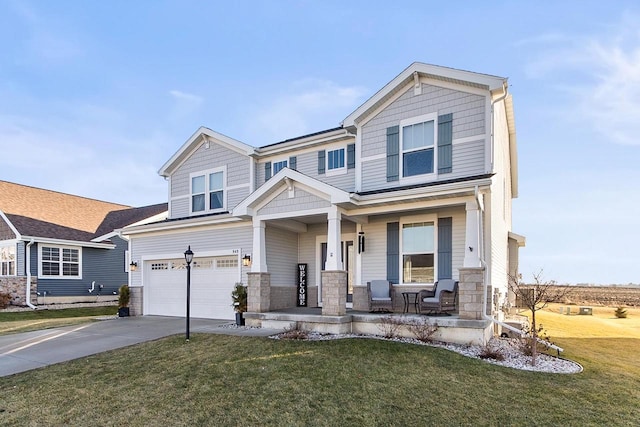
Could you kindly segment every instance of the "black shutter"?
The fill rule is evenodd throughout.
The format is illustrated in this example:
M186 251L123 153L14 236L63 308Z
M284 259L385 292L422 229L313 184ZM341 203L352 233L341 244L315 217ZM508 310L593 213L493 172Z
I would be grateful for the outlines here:
M452 113L438 116L438 173L442 174L444 173L452 173Z
M445 279L452 279L452 217L438 218L438 280Z
M348 144L347 147L347 169L351 169L355 168L355 144Z
M267 162L266 164L265 162L265 181L269 180L271 177L271 166L272 166L271 162Z
M296 156L292 156L290 157L289 158L289 168L293 170L297 170L297 158Z
M399 180L399 126L388 127L386 132L387 140L387 181L390 182Z
M399 283L399 222L394 222L392 223L387 223L387 280L395 284Z
M325 173L325 152L326 151L322 150L318 152L318 174L320 175Z

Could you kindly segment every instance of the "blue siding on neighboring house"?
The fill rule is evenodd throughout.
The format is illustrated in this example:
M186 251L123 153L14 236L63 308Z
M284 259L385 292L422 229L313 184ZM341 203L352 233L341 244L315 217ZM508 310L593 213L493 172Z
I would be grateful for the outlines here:
M46 290L48 296L54 297L65 296L85 296L98 295L98 291L102 295L113 295L121 285L128 283L128 275L125 271L125 265L124 254L128 247L128 242L115 236L111 241L116 245L116 249L82 248L82 279L38 279L38 291L42 297ZM31 246L31 274L36 277L38 273L38 243ZM87 292L91 287L92 280L96 282L96 289L91 293ZM100 284L104 285L102 290L97 289Z
M438 218L438 280L445 279L452 279L452 217L446 218Z
M394 222L392 223L387 223L387 280L388 280L395 284L399 283L399 222Z

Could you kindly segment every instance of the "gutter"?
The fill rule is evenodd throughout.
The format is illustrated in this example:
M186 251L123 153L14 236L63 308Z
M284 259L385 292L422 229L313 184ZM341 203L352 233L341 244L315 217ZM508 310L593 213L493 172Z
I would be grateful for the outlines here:
M26 292L26 302L27 306L33 309L37 309L37 307L31 303L31 259L30 248L35 242L34 238L32 238L26 246L26 268L25 266L26 272L27 281Z
M492 316L486 314L488 283L488 268L484 258L484 245L483 238L484 234L481 230L484 207L480 202L478 185L475 188L475 196L476 202L480 211L480 215L478 215L478 245L480 248L480 262L484 270L484 289L482 301L482 309L481 311L483 319L488 320L495 324L500 325L501 327L516 333L524 337L525 336L525 332L512 326L500 321ZM564 349L539 338L536 338L537 342L555 350L559 353L564 351Z

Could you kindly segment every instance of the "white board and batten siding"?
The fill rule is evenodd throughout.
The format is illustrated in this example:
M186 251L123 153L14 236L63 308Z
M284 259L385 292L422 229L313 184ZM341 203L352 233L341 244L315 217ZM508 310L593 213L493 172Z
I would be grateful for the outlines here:
M180 218L189 216L190 189L190 174L214 169L219 167L226 166L226 172L225 176L227 192L227 210L231 210L242 200L249 195L251 169L253 165L253 159L245 155L220 145L212 141L207 149L204 144L196 149L178 168L170 177L170 189L171 207L170 218Z
M386 146L387 142L386 131L388 127L399 125L401 120L432 113L440 115L453 113L453 138L452 173L436 174L435 181L447 180L465 176L479 175L485 173L485 158L487 125L486 120L486 96L430 85L422 83L422 94L415 96L413 87L409 87L403 94L363 125L361 132L362 192L388 188L390 184L386 181ZM402 179L392 185L402 186Z

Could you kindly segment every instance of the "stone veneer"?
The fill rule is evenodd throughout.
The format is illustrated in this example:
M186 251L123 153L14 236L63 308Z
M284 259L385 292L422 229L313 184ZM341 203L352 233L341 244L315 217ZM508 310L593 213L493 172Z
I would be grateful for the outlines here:
M26 306L26 297L27 277L23 276L6 276L4 277L0 277L0 292L7 293L11 296L10 305L22 306ZM33 304L37 304L37 277L31 277L31 283L30 302Z
M129 286L130 294L130 300L129 304L130 312L130 316L138 316L143 315L143 295L144 287L133 287Z
M335 316L342 316L346 314L346 294L345 290L347 285L348 277L348 273L345 271L324 271L321 273L322 287L322 301L323 305L322 310L322 315Z
M482 320L483 316L482 314L483 306L483 293L485 292L484 281L484 268L459 268L459 275L458 299L459 311L459 315L460 319Z
M247 290L248 294L247 301L247 311L259 313L262 312L268 312L271 308L271 296L270 273L256 273L252 272L247 274L248 278L248 286Z
M270 286L270 310L274 310L286 308L296 307L296 288L291 286Z

